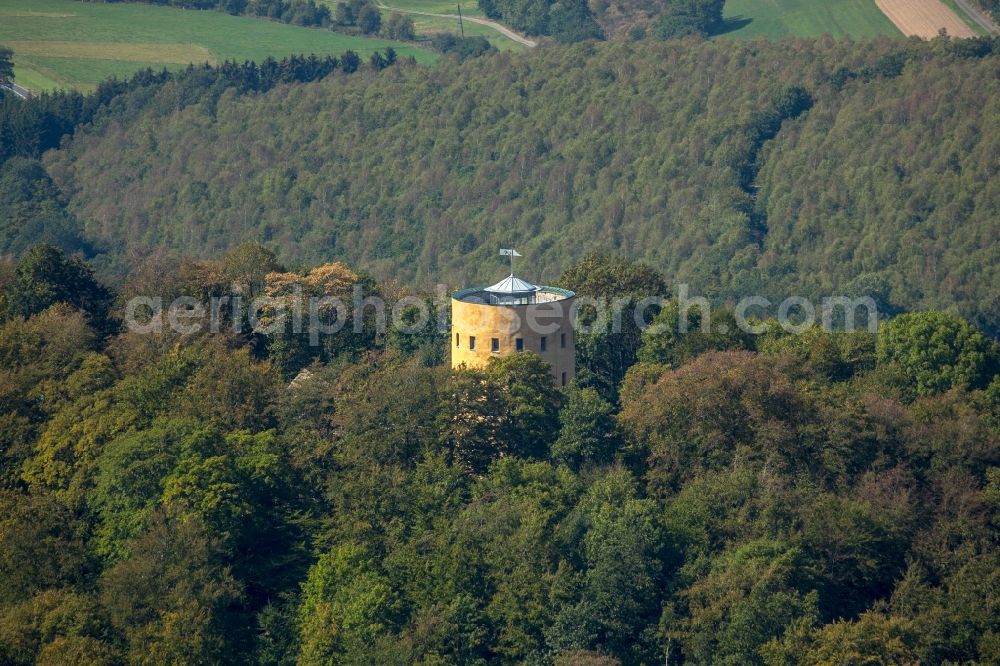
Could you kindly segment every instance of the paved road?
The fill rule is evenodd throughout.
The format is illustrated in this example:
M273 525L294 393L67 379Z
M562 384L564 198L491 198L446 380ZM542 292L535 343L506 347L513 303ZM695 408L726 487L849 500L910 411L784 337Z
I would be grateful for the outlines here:
M0 85L3 88L12 92L17 96L22 99L28 99L32 96L29 90L15 83L6 84Z
M1000 35L1000 30L987 15L978 8L973 6L966 0L955 0L956 4L972 19L988 32L988 34L995 35Z
M492 20L476 17L462 16L461 20L489 27L499 32L510 39L526 46L532 48L537 46L537 42L517 33L503 25ZM426 16L452 19L457 21L460 17L456 14L444 14L424 12L397 8L389 6L379 3L379 8L395 12Z

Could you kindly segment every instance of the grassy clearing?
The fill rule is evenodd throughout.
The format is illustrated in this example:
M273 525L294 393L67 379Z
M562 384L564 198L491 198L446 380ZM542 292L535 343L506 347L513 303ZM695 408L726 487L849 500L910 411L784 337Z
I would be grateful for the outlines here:
M17 82L33 90L61 88L91 89L109 75L124 76L148 66L175 68L191 62L220 62L224 60L261 60L269 56L279 58L298 53L339 54L351 48L365 58L373 52L391 46L402 56L412 55L420 62L429 63L437 57L434 53L408 44L381 39L344 35L321 29L299 27L248 17L234 17L220 12L186 10L140 4L111 4L79 2L72 0L0 0L0 44L11 46L15 52L15 74Z
M879 36L900 37L901 33L879 9L872 0L747 0L727 0L725 7L726 31L723 36L747 39L763 37L773 39L788 37L817 37L828 33L835 37L870 38Z
M485 18L476 0L375 0L383 8L383 15L387 16L393 9L436 14L457 15L460 4L463 17ZM413 20L416 34L422 37L429 37L436 34L448 32L459 34L459 26L456 18L425 16L417 14L409 14ZM490 27L464 21L464 32L466 36L484 36L500 51L518 51L526 49L524 45L508 38ZM333 10L339 0L322 0Z
M527 47L506 37L492 28L467 21L464 21L464 35L469 36L482 36L488 39L492 45L501 51L520 51L526 49ZM430 36L435 34L449 32L459 34L459 27L456 19L426 16L411 14L416 34L420 36Z

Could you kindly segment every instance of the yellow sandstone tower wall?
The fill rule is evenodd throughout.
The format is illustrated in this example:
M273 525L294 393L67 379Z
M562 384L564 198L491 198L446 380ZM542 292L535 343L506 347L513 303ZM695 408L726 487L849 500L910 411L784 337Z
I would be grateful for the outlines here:
M569 383L575 375L575 343L571 318L573 296L552 301L521 305L495 305L462 300L462 291L451 299L452 310L451 353L452 367L480 368L488 364L490 358L505 356L517 352L517 339L523 340L523 351L536 353L551 365L554 383L559 386ZM498 343L494 352L494 339Z

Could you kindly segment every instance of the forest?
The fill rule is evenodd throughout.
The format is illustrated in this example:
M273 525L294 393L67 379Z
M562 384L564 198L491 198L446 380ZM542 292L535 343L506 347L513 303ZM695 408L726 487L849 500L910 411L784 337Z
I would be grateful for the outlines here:
M356 53L349 50L339 57L295 56L279 60L269 58L259 64L251 61L242 63L226 62L218 66L190 66L178 72L144 70L123 81L110 79L100 84L94 93L87 95L74 91L48 92L24 102L13 96L0 97L0 254L19 255L41 239L65 250L93 253L94 249L83 236L78 222L66 209L66 199L38 159L45 151L57 147L80 127L87 125L123 96L135 92L142 99L166 84L179 82L185 91L183 97L174 99L175 110L194 103L214 103L223 92L231 89L244 94L269 90L280 84L314 81L337 71L352 75L364 64ZM376 69L392 66L397 60L392 47L373 53L367 66ZM4 51L0 49L0 77L6 60Z
M0 98L0 664L532 665L537 666L949 664L1000 663L1000 204L1000 40L729 41L632 35L626 40L546 46L524 54L492 53L478 39L441 44L450 54L431 68L385 53L222 63L106 81L93 92ZM227 310L219 330L139 332L129 326L129 300L266 296L279 304L298 294L349 299L357 286L392 303L413 296L448 323L433 286L490 283L504 268L496 250L513 242L522 253L519 275L623 305L622 327L581 314L575 381L557 389L542 358L517 353L475 370L450 368L448 326L407 331L410 312L384 330L370 311L350 313L350 325L316 340L286 325L270 330ZM765 313L754 336L736 326L735 301L746 296L872 297L882 319L875 330L809 327L796 335ZM685 288L708 298L712 311L681 306ZM647 330L633 316L649 295L668 299L647 312Z
M754 293L770 298L873 295L882 311L952 308L992 336L1000 333L1000 260L994 232L1000 204L998 42L989 40L732 42L688 40L590 43L417 67L409 64L334 73L320 81L268 90L225 78L207 83L197 73L111 95L64 140L58 132L40 161L38 188L60 193L52 206L86 245L101 275L122 277L136 260L159 248L208 259L247 239L265 242L292 266L338 260L361 267L381 280L397 279L427 289L441 281L457 287L495 279L496 249L516 240L532 280L552 283L566 267L594 249L640 259L719 304ZM42 240L59 243L60 230L19 237L16 251Z
M958 315L916 310L883 322L877 333L811 330L793 336L771 321L760 336L704 331L695 321L704 313L667 304L655 316L665 333L597 327L579 337L579 379L566 389L553 389L546 364L534 353L513 354L480 371L448 369L446 332L379 331L365 318L314 345L292 332L135 333L123 325L122 304L138 293L204 298L227 293L280 295L296 284L313 295L342 295L358 282L390 299L400 291L339 262L292 270L260 244L248 243L214 259L146 260L115 290L99 281L88 263L43 244L0 266L0 657L4 664L536 664L540 665L994 663L1000 658L1000 354L996 343ZM664 287L664 276L645 264L593 253L566 268L559 282L583 294L636 300ZM675 326L680 316L693 318L686 334Z

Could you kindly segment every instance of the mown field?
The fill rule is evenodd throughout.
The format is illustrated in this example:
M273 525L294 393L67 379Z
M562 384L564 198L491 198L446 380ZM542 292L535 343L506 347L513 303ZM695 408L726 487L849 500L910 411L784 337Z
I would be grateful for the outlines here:
M725 4L726 36L749 39L761 37L776 39L787 37L817 37L828 33L835 37L869 38L878 36L901 37L901 33L878 8L873 0L757 0L728 0Z
M17 82L33 90L49 90L59 88L91 89L100 81L110 76L125 76L144 67L179 67L192 62L278 58L297 53L338 54L351 49L364 56L392 45L400 55L412 55L420 62L432 62L436 57L434 53L408 44L381 39L351 36L320 29L299 27L248 17L237 17L214 11L201 12L138 4L109 4L77 2L72 0L0 0L0 43L15 50L15 74Z

